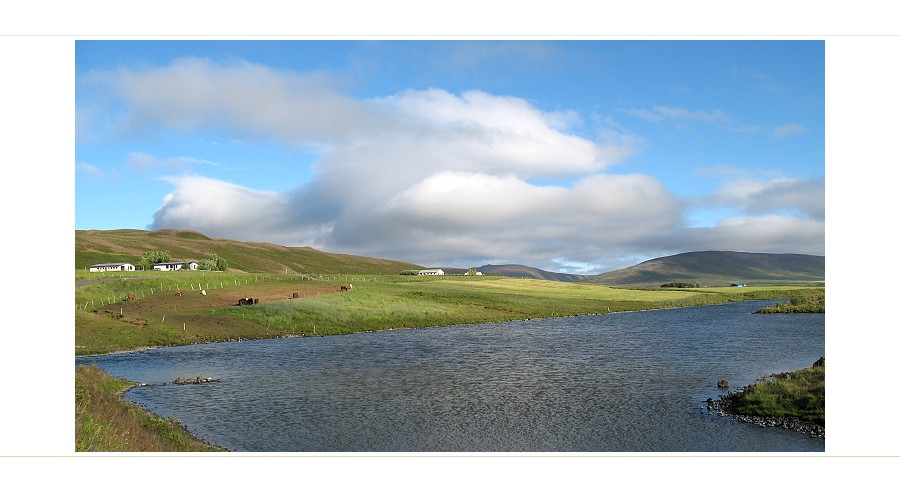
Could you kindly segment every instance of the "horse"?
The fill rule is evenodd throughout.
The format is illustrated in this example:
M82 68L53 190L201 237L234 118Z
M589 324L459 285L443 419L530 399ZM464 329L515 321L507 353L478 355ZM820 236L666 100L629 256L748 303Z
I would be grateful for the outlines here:
M183 295L182 291L178 290L180 291L176 291L175 296L183 296Z
M135 299L135 297L133 293L129 293L128 295L127 293L127 301L134 301Z
M342 285L340 288L341 291L350 291L348 290L352 289L352 285L348 284L349 285Z
M245 298L240 298L237 303L238 306L247 305L252 305L253 303L253 299L249 297Z
M299 293L295 292L292 294L292 298L295 299L299 298Z

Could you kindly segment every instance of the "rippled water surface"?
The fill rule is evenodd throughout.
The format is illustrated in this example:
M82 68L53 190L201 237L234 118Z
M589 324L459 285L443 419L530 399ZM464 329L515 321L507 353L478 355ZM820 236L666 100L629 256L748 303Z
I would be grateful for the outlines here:
M492 451L589 452L824 451L824 440L781 429L764 429L706 412L705 398L719 396L715 382L726 378L734 387L747 385L760 376L807 367L824 354L824 314L752 315L771 300L717 306L320 337L209 344L151 350L140 353L81 358L76 363L95 363L115 376L152 385L129 390L126 398L159 415L178 418L193 434L234 451L397 452ZM173 385L175 377L219 377L219 382L195 385Z

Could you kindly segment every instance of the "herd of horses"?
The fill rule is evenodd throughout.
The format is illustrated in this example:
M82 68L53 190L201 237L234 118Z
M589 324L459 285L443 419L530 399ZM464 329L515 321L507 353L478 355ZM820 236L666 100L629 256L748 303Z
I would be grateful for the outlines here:
M259 299L248 297L238 299L236 306L253 305L259 303ZM340 291L344 292L352 289L352 284L349 284L340 286ZM133 293L128 293L126 299L128 301L134 301L135 297ZM296 299L300 297L300 293L294 292L292 295L292 299ZM183 292L179 290L180 291L176 291L175 296L183 296ZM206 291L204 289L201 293L206 296Z

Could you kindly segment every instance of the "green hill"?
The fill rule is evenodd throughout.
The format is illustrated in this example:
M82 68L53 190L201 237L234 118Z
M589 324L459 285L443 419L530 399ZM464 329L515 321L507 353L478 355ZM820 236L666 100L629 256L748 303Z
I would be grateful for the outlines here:
M211 238L197 232L167 229L155 231L123 229L119 230L75 230L75 267L81 270L93 264L109 262L128 262L137 264L144 252L151 250L169 251L174 261L185 260L202 260L215 254L227 261L229 270L265 273L347 273L370 274L396 274L403 270L424 268L420 266L404 262L351 255L322 252L309 247L288 247L268 243L250 242Z
M825 279L825 256L819 256L796 254L779 254L715 251L685 253L653 259L630 267L597 275L591 278L588 282L611 285L648 286L657 287L662 284L672 282L695 282L707 286L727 286L733 283L754 284L806 284L823 283Z

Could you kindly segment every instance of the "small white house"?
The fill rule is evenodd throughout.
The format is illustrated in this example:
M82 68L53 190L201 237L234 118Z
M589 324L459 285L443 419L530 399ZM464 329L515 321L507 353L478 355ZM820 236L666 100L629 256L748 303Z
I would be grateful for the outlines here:
M191 270L198 270L198 263L191 261L189 262L166 262L154 264L153 270L162 271Z
M135 271L135 265L128 263L104 263L102 264L96 264L89 267L89 272L97 272L120 271Z
M441 269L428 269L424 270L419 270L418 275L443 275L446 273Z

